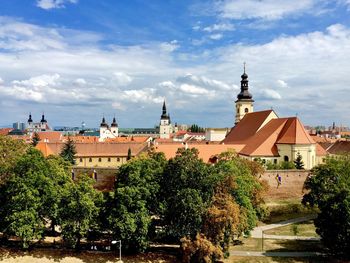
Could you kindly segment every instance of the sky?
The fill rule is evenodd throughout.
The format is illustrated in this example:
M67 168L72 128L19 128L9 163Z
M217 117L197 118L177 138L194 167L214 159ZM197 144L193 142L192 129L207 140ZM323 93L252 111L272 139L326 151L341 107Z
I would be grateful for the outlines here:
M152 127L159 124L163 100L166 100L167 108L173 122L189 124L195 123L204 127L232 127L234 122L234 103L239 90L244 61L249 79L249 90L253 95L255 111L273 108L279 117L298 116L304 124L330 126L334 120L337 125L350 126L350 0L128 0L1 0L0 23L0 126L26 121L30 111L34 121L39 121L43 112L51 126L80 126L83 120L87 127L98 127L103 115L109 123L115 115L120 127Z

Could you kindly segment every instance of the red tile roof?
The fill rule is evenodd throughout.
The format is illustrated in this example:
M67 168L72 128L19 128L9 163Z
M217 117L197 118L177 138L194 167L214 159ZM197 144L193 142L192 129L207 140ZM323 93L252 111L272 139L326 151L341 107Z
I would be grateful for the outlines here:
M12 128L1 128L0 131L0 135L6 135L11 131L14 129Z
M264 126L253 136L249 140L246 145L240 152L240 154L250 156L279 156L276 144L276 141L280 133L283 129L288 119L284 118L279 119L273 119Z
M306 131L304 127L301 123L297 117L289 117L279 137L276 142L276 143L281 144L313 144L315 143L311 137Z
M247 140L248 141L250 137L254 136L258 130L268 117L273 111L274 110L268 110L264 111L260 111L258 112L247 113L243 118L237 125L233 127L226 137L222 142L226 144L245 144Z

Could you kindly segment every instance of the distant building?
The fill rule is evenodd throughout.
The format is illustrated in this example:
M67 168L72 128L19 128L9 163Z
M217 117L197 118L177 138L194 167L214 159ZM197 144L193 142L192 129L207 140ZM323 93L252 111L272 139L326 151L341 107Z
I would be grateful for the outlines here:
M45 118L44 114L43 114L41 119L40 122L33 122L32 117L32 116L30 113L28 120L28 125L27 130L30 135L36 132L52 131L48 124L47 120Z
M159 132L159 137L162 139L169 139L172 135L178 131L177 123L174 127L171 123L170 116L167 112L165 101L164 100L162 110L162 114L160 119Z
M117 138L118 136L118 125L116 121L115 117L114 117L110 127L109 126L106 122L104 116L100 125L100 130L99 141L102 142L106 140L108 138Z
M15 122L17 123L13 123L13 129L15 129L23 131L26 129L26 125L25 123Z
M226 136L230 129L226 128L207 128L205 131L205 140L210 141L218 141L220 142L225 139Z

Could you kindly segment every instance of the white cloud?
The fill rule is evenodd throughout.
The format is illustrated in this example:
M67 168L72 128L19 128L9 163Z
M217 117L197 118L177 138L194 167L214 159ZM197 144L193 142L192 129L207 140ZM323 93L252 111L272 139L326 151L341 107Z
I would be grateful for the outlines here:
M127 74L123 72L115 72L114 74L113 72L114 78L114 79L117 85L120 86L125 86L132 82L133 79Z
M179 48L179 45L177 40L174 40L170 42L165 42L160 44L161 51L162 50L166 52L172 52Z
M192 85L188 84L181 84L179 88L183 92L195 95L205 95L210 93L210 91L206 89Z
M265 99L279 100L283 98L281 96L277 91L270 89L262 89L260 92L260 98Z
M221 31L231 31L235 30L235 28L233 24L229 23L222 23L218 24L214 24L210 26L203 28L203 31L209 32L212 33L210 32Z
M77 0L37 0L37 6L41 8L46 10L60 8L64 8L66 3L71 3L75 4L79 1Z
M314 0L305 0L301 1L289 0L243 0L245 1L237 0L222 0L216 2L216 8L220 16L224 18L235 19L250 19L255 18L271 20L280 19L286 16L294 14L299 14L303 12L307 11L313 8L318 2Z
M83 86L87 84L86 80L82 78L78 78L73 82L76 84L80 86Z
M288 85L285 81L281 80L277 80L277 84L279 87L286 88L288 87Z
M179 83L187 84L197 86L204 87L211 90L224 90L222 91L238 90L238 87L234 85L230 85L224 82L213 79L210 79L206 77L202 76L198 76L191 74L187 74L179 77L175 80Z
M215 40L220 40L223 36L223 34L219 33L217 34L213 34L209 36L210 39Z
M1 86L4 82L4 81L0 76L0 84Z

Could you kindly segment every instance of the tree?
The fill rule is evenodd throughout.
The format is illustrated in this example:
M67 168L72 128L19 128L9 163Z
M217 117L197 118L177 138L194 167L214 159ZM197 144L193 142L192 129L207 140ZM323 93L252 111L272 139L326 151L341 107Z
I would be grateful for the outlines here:
M41 152L33 148L29 148L26 154L21 156L14 165L11 176L7 182L1 186L0 193L1 206L0 213L1 228L4 233L8 235L15 235L21 238L23 248L27 248L31 240L43 237L44 225L53 218L58 196L57 192L61 184L53 183L58 180L59 176L50 162L45 159Z
M34 132L32 139L31 145L34 147L38 144L41 139L40 138L39 134L36 132Z
M196 124L192 124L188 130L188 131L193 132L199 133L200 132L204 132L205 130L205 129L201 127Z
M133 157L132 156L131 148L128 148L127 159L128 160L129 160Z
M60 201L58 214L62 230L62 236L67 245L74 248L79 248L81 239L87 236L89 229L92 229L97 220L99 212L99 205L102 201L102 194L93 188L93 181L89 176L85 175L79 177L76 183L72 183L65 189L64 194Z
M7 136L1 136L0 134L0 185L5 182L8 177L13 173L13 169L16 163L26 152L29 147L28 145L23 142L25 141L19 140L15 140Z
M296 160L295 158L294 164L296 169L304 169L304 165L301 154L298 152L297 155Z
M70 137L68 137L68 139L66 143L65 143L61 152L60 155L63 159L69 162L73 165L75 164L75 154L77 153L75 145L73 139L72 141Z
M320 212L315 220L316 231L321 237L321 239L325 246L333 253L349 258L350 256L349 248L350 244L350 224L349 226L350 218L350 156L342 156L337 158L327 158L324 164L319 165L313 168L310 175L305 182L304 187L308 192L303 196L303 203L307 205L316 206L319 208Z
M210 202L214 189L214 185L211 171L211 167L198 158L198 150L194 148L190 149L179 148L175 158L169 160L164 172L164 175L161 182L161 193L164 210L162 217L165 225L166 232L170 238L178 241L182 236L187 236L193 239L200 230L202 226L202 218L206 209Z
M148 247L150 231L151 215L158 215L160 210L158 198L160 187L159 183L163 173L166 162L164 154L151 152L149 154L145 154L131 160L119 168L115 189L113 202L110 207L110 213L108 217L110 228L113 232L115 238L122 239L124 249L135 252L139 251L143 251Z

